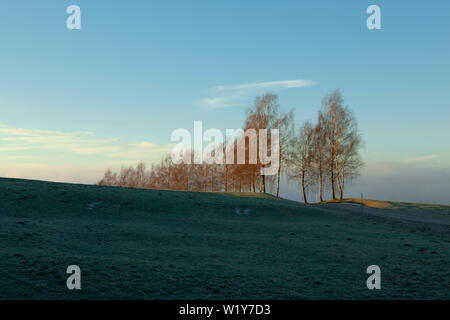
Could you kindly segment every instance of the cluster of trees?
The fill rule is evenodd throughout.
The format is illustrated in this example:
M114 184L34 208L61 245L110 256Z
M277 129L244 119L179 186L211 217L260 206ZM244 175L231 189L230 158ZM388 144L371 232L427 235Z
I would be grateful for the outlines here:
M324 199L324 190L327 185L330 189L330 193L333 200L337 198L337 192L339 192L339 199L342 200L346 181L356 178L363 163L359 152L363 143L362 138L357 129L357 121L352 111L343 104L341 92L337 90L323 97L321 109L318 113L318 118L315 125L308 121L304 123L289 142L286 158L287 175L292 179L300 181L304 202L307 203L307 189L313 186L318 186L318 195L321 203Z
M313 189L317 189L320 201L324 200L325 190L329 187L331 197L343 199L344 186L347 181L357 177L359 170L363 164L359 152L362 145L362 139L357 129L357 123L353 113L344 103L340 91L336 90L324 97L316 124L307 121L295 130L293 110L282 112L276 95L269 93L255 99L254 105L247 109L244 129L279 129L279 165L277 175L260 175L261 168L269 164L260 162L259 156L253 164L249 161L249 137L245 137L245 164L174 164L170 155L166 155L159 164L153 165L148 170L143 162L134 167L123 167L119 173L115 173L108 169L98 184L102 185L140 188L197 191L250 192L269 192L279 197L281 175L285 175L288 179L299 184L304 203L308 202L308 194ZM270 147L270 136L268 144Z

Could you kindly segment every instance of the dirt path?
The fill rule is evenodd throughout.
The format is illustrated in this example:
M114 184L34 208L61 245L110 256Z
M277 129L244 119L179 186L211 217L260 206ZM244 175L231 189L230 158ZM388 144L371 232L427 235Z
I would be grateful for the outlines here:
M363 217L366 216L377 217L389 222L401 222L415 228L428 228L439 231L450 232L450 216L440 213L434 210L425 210L420 208L404 210L405 209L375 208L358 203L346 202L341 203L330 203L316 204L315 206L331 211L343 214L347 214L349 213Z

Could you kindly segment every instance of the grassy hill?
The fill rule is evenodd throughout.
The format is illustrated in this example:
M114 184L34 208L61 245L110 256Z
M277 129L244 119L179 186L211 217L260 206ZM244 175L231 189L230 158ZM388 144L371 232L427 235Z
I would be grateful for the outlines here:
M450 228L447 224L448 213L433 212L433 217L444 222L437 230L427 223L411 224L350 210L323 205L307 205L285 200L278 200L266 195L181 192L129 189L0 178L0 299L206 299L306 299L317 298L334 299L425 298L450 299ZM66 267L73 264L79 265L82 273L82 291L66 289ZM366 268L373 263L381 267L381 290L368 290L366 286ZM418 208L414 214L427 215L427 208Z

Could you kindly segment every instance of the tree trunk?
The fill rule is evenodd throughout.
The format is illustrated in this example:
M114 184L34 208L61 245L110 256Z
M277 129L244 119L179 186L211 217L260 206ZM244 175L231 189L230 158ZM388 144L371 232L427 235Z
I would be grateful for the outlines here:
M280 165L278 169L277 180L277 186L276 195L277 199L279 197L279 193L280 179L281 166Z
M342 165L341 176L342 182L341 180L340 196L340 200L343 200L343 194L345 179L345 161Z
M331 164L330 169L330 179L332 195L332 199L334 200L336 199L334 187L334 173L333 164Z
M322 165L320 162L319 167L319 201L322 202L323 202L323 178Z
M228 167L225 163L225 182L224 180L225 186L225 192L228 192L228 185L227 181L228 177Z
M207 175L204 171L203 178L203 191L206 192L207 184Z
M343 188L342 184L341 175L340 173L337 158L335 161L336 168L337 180L338 187L340 194L340 200L343 200Z
M277 185L276 196L278 199L279 195L279 189L280 181L281 165L282 149L280 145L279 154L279 164L277 176Z
M252 169L252 184L253 192L256 192L256 180L255 182L256 178L255 171L255 167L253 164Z
M302 174L302 192L305 205L306 204L308 203L307 200L305 188L305 172L303 169Z
M265 185L265 176L263 175L261 175L261 185L260 192L266 193L264 192L266 192Z

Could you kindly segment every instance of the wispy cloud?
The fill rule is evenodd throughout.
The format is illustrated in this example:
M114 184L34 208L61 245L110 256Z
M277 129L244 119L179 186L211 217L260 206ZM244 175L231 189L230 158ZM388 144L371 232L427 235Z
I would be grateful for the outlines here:
M37 129L17 128L0 124L0 151L23 151L33 149L48 149L61 150L73 153L84 154L88 154L101 153L109 151L117 151L119 147L111 144L117 142L118 138L95 138L93 132L76 132L72 133L56 131L42 130Z
M318 82L311 80L297 79L295 80L274 81L246 83L234 85L221 85L211 88L209 96L204 98L199 99L196 104L206 109L213 109L247 105L255 95L261 94L265 91L278 91L283 89L307 87L313 86L318 84Z
M313 86L318 84L316 81L299 79L297 80L274 81L264 82L246 83L237 85L225 86L217 86L213 89L220 91L231 90L265 89L272 88L270 89L281 88L295 88Z
M428 156L415 157L406 159L404 162L407 163L416 163L423 162L434 159L439 158L439 155L426 155Z
M110 166L114 167L135 164L141 160L148 164L158 162L162 156L171 150L172 144L157 144L149 141L135 142L124 142L117 138L99 138L92 132L66 132L12 127L0 123L0 176L43 179L72 182L80 182L79 177L83 177L81 181L91 182L101 178L100 172ZM82 174L83 170L87 174Z

